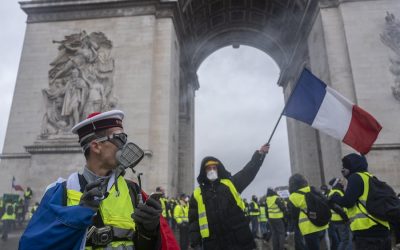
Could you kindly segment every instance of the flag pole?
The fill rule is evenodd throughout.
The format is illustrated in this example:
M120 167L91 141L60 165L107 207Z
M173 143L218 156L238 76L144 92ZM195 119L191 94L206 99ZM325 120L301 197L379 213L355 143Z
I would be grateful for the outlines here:
M305 61L304 61L301 68L302 68L301 72L297 78L295 82L296 85L294 87L290 94L287 102L286 101L283 109L279 117L271 134L266 144L267 145L269 145L280 121L283 115L286 108L286 106L288 102L293 94L297 86L297 84L302 73L306 67L304 66L308 63Z

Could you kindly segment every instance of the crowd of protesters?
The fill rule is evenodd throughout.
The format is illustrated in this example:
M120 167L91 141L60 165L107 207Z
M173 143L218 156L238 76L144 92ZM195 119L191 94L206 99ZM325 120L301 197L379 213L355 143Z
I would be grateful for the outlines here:
M29 186L22 196L17 194L5 194L0 197L0 211L1 227L0 227L2 235L1 239L5 242L8 238L8 233L17 228L22 228L25 222L31 218L33 214L36 210L39 204L36 202L32 207L31 204L33 193Z

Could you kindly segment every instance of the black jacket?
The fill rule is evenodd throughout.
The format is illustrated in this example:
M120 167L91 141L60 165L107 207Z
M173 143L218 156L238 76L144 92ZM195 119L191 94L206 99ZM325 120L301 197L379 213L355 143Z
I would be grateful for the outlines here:
M256 246L249 227L249 222L246 218L243 212L237 205L235 200L227 186L219 182L219 179L230 179L237 190L240 193L252 182L261 166L265 157L257 151L253 155L252 159L246 164L244 168L233 176L228 172L220 161L213 157L207 157L203 159L199 175L197 179L201 189L204 205L205 203L210 236L202 241L198 221L198 216L197 203L193 195L190 200L189 209L189 226L191 245L193 246L202 244L204 250L241 250L254 249ZM218 180L211 182L207 179L205 169L205 163L210 160L218 161Z

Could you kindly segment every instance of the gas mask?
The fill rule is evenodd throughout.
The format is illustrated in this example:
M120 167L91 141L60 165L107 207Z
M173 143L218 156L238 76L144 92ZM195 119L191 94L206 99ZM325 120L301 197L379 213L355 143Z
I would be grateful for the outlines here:
M126 169L130 168L134 172L133 168L143 159L144 155L144 151L140 147L133 143L127 141L127 134L123 133L116 133L118 134L113 134L109 136L102 137L97 139L98 142L104 141L108 141L114 144L118 149L116 153L116 158L118 165L114 172L115 176L115 184L117 195L119 195L118 184L117 180L119 176L125 174Z
M216 170L211 170L207 172L207 178L211 181L216 181L214 180L218 179L218 174Z
M116 153L116 159L119 165L118 167L123 169L132 168L132 169L142 160L144 156L144 152L140 147L133 143L126 140L128 136L124 133L119 133L117 134L113 134L109 136L102 137L97 139L98 142L104 141L108 141L114 144L118 149Z

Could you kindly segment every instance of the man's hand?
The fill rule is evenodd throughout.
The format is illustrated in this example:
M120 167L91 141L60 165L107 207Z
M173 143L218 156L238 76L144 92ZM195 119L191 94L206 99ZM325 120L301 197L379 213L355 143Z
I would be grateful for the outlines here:
M263 145L262 145L258 152L261 154L265 155L266 154L269 152L270 145L269 144L265 144Z
M161 203L154 199L150 198L146 200L146 203L138 205L134 212L131 216L135 223L142 227L148 233L152 234L156 233L154 232L157 228L159 226L160 218L162 211Z
M83 193L80 200L79 205L93 209L95 211L97 211L104 194L101 192L102 179L99 179L95 181L95 182L87 184Z

